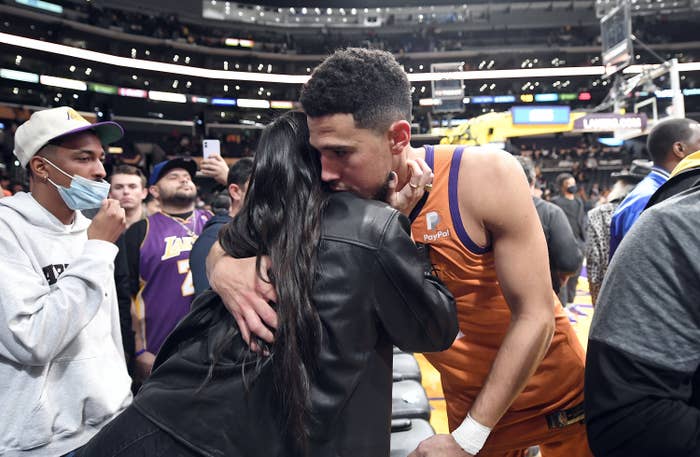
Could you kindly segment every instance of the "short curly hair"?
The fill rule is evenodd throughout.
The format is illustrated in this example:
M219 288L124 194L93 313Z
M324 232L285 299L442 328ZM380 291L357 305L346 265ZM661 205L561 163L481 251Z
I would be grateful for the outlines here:
M412 117L411 113L412 105L410 86L406 73L390 52L357 48L348 48L336 51L314 70L309 80L302 88L300 101L306 114L311 117L317 117L335 114L352 114L357 127L381 132L386 130L394 122L401 120L411 121Z

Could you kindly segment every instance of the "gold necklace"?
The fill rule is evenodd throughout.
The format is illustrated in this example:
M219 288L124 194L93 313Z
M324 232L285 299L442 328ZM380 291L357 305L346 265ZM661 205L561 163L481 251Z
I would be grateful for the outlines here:
M193 243L198 237L195 231L194 231L183 223L181 221L179 218L172 216L161 211L161 213L174 221L180 225L188 234L193 240ZM197 221L195 215L195 210L193 210L191 216L193 219L194 228L196 231L196 227Z

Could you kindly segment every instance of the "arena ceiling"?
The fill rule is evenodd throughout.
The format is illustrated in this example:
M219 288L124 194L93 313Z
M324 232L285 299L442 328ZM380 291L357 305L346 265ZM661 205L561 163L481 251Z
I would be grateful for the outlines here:
M497 4L520 3L527 3L531 0L486 0L463 2L455 0L350 0L259 0L257 1L241 1L236 3L250 4L273 7L295 7L299 6L316 7L329 7L333 8L346 7L407 7L449 5L463 6L462 4L470 5L488 3Z
M510 4L536 3L532 0L480 0L467 2L455 0L246 0L242 1L230 1L231 4L237 4L256 5L270 7L318 7L329 8L354 7L358 8L395 7L407 7L451 5L461 7L465 4L469 6L490 4L502 6ZM201 14L202 8L201 0L189 0L185 2L172 2L172 0L148 0L147 9L173 13L186 16ZM89 0L94 5L112 8L136 9L144 9L143 0ZM86 0L66 0L75 3L84 3ZM224 4L226 0L219 0Z

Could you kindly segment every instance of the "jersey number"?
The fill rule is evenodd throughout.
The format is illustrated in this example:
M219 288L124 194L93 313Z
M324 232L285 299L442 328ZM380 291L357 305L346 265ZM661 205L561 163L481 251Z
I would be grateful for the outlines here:
M179 274L185 275L184 279L181 286L181 292L183 297L185 297L193 295L195 291L194 288L192 274L190 270L189 258L184 260L180 260L177 262L178 270Z

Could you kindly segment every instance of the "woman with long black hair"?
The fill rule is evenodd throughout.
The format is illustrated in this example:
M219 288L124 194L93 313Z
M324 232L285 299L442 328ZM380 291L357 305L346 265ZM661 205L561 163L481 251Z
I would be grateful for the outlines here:
M309 145L305 114L290 111L266 127L260 139L245 204L235 219L220 232L220 244L227 254L238 257L269 257L272 265L266 274L276 291L279 322L272 345L257 340L263 351L253 353L245 344L232 316L211 290L194 301L193 308L167 339L158 354L153 372L129 408L106 427L76 455L81 456L337 456L389 456L393 344L409 351L436 351L448 348L458 332L453 298L429 271L409 234L409 220L384 203L362 199L347 193L327 193L322 187L319 156Z

